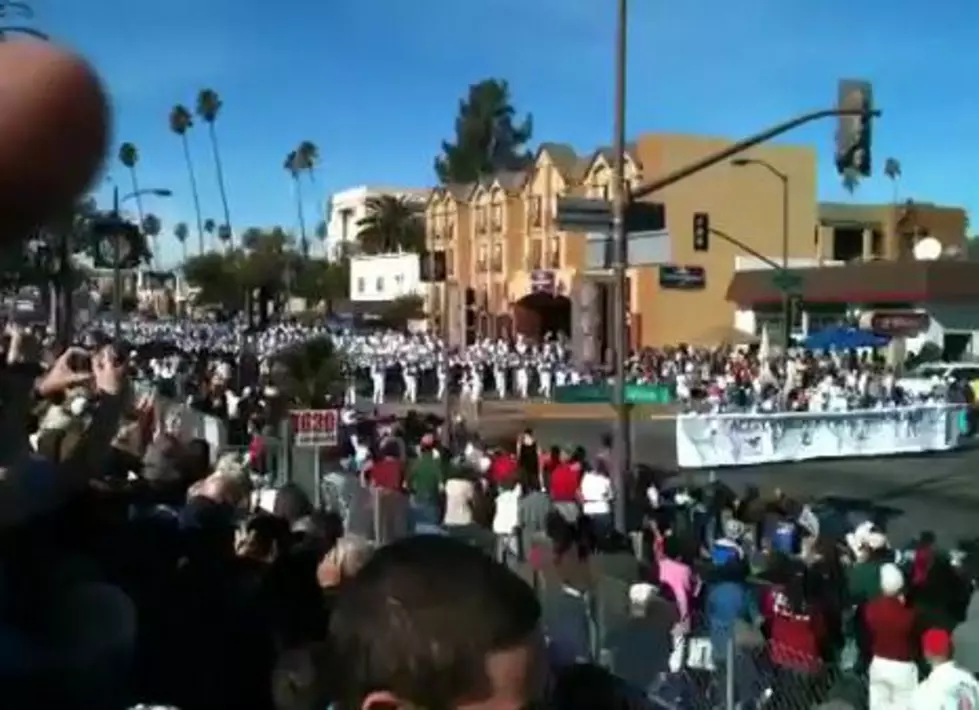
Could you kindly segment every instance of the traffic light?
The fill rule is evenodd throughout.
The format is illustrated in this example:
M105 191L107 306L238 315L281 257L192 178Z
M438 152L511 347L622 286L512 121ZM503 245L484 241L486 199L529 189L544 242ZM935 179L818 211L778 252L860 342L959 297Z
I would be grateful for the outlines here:
M446 260L444 251L437 251L423 250L419 255L420 281L423 283L444 283L447 275L446 270Z
M840 116L836 137L836 165L838 173L842 175L854 173L866 177L871 175L872 113L873 107L871 86L869 82L853 80L840 81L838 109L859 110L862 114Z
M696 212L693 217L693 247L695 251L704 252L708 251L710 238L710 225L709 214L704 212Z
M477 313L476 292L474 288L468 287L465 290L464 308L465 312L465 345L469 345L474 344L477 340Z

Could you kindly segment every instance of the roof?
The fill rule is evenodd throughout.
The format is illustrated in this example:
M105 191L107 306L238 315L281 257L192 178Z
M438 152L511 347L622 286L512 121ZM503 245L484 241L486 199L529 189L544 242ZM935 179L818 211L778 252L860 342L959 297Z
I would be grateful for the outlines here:
M855 263L842 266L789 270L802 279L801 294L803 301L813 303L875 303L959 300L979 297L979 261L957 260L939 260L935 261L882 261ZM727 291L727 300L744 305L751 305L780 302L783 296L774 283L774 269L735 272Z

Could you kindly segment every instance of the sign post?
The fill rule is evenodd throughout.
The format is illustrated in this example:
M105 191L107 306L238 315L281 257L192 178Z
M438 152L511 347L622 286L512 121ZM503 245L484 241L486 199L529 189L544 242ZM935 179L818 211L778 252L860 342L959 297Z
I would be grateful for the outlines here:
M292 431L292 444L296 447L313 449L314 458L314 469L313 473L314 491L314 502L318 510L321 506L322 502L321 477L322 479L321 460L323 449L338 446L339 411L334 409L322 410L290 410L290 420Z

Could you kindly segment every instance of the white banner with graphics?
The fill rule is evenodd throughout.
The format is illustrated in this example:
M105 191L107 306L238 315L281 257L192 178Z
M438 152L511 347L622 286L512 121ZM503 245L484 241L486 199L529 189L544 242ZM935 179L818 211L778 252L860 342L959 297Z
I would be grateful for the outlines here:
M861 457L950 450L959 446L961 406L944 404L841 412L752 414L681 415L676 420L677 464L683 468L707 468L798 461L823 458Z

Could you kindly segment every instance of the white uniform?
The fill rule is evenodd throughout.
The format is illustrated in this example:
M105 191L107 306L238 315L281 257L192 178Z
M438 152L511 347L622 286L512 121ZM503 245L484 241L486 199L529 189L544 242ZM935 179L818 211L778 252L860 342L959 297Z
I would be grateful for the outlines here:
M970 673L959 667L952 660L934 667L928 677L918 685L913 694L909 710L979 710L979 682Z

